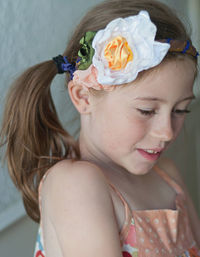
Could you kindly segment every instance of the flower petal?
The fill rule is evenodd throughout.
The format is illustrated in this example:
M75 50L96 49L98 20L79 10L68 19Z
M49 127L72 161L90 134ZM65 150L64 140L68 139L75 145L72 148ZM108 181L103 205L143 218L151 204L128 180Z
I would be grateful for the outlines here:
M96 50L92 61L98 72L97 78L98 84L109 85L118 85L131 82L131 81L135 80L139 72L153 67L157 65L162 61L170 47L170 44L166 43L162 43L155 41L156 31L156 26L151 21L148 12L144 11L140 11L139 15L132 16L125 18L119 18L110 22L104 30L98 31L93 40L92 47ZM121 43L115 43L119 38L121 39Z
M129 46L128 43L125 38L119 36L115 38L107 44L104 50L104 55L107 60L109 68L113 70L120 70L125 68L128 62L133 60L133 55L132 51Z

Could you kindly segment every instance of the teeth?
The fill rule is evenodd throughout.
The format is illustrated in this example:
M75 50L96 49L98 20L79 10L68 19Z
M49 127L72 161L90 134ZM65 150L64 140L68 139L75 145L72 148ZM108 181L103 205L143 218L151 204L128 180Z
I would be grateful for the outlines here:
M144 150L149 153L154 154L159 153L157 151L151 150Z

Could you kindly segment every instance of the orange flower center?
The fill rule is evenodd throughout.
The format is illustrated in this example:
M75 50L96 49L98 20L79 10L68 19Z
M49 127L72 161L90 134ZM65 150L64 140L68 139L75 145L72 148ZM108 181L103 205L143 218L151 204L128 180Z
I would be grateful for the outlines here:
M108 62L109 68L113 70L120 70L125 68L128 63L129 62L133 60L133 55L132 51L125 38L118 36L108 43L106 47L105 46L104 55L105 57Z

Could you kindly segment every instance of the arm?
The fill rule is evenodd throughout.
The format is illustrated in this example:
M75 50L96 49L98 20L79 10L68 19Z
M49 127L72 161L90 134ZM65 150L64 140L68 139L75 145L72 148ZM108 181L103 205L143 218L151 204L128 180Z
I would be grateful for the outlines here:
M45 195L42 205L44 209L44 219L47 214L55 230L62 253L62 257L74 257L78 256L87 257L122 257L119 234L113 210L112 200L110 195L108 185L102 172L94 165L84 162L77 162L71 163L64 161L54 166L53 169L47 177L44 183L42 191L42 195ZM44 224L44 238L45 236L45 222ZM44 245L48 248L48 242Z
M181 186L185 193L186 197L186 203L187 209L189 216L191 227L194 237L195 240L199 248L200 246L200 220L198 216L195 208L193 203L186 186L183 180L179 171L176 167L174 163L170 159L166 158L162 158L159 162L158 165L166 172Z

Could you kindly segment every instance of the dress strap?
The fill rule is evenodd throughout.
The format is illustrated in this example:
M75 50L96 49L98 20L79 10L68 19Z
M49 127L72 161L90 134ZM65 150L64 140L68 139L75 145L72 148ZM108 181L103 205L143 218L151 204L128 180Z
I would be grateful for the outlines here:
M128 235L128 234L132 219L132 212L127 202L120 192L110 181L107 176L106 177L104 173L104 175L109 185L114 191L118 196L122 202L125 208L125 221L122 228L120 232L120 237L121 247L123 244L125 239Z
M158 174L159 175L175 190L177 194L181 194L184 195L184 191L183 190L179 184L175 182L175 180L163 170L159 167L156 164L153 168Z

